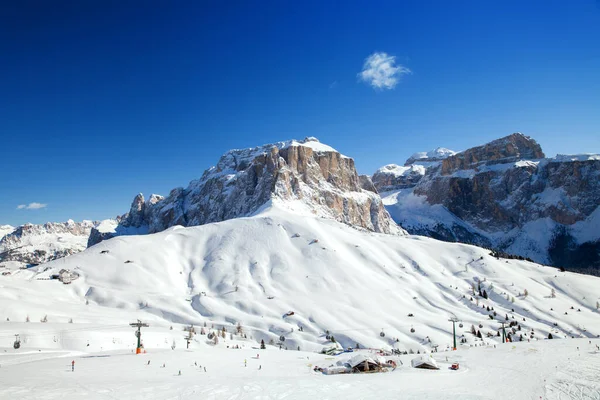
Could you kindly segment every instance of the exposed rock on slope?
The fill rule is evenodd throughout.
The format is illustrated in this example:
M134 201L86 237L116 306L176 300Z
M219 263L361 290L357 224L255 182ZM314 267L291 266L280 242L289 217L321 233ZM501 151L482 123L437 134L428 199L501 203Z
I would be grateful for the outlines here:
M594 228L600 221L600 157L591 155L567 156L546 159L539 144L529 137L517 133L448 157L438 165L430 168L412 188L385 200L394 219L411 233L428 235L443 240L458 241L491 247L513 254L529 257L538 262L578 269L600 266L600 230ZM392 187L398 191L411 187L401 184ZM388 188L374 180L378 189Z
M217 165L207 170L199 180L192 181L187 188L176 188L165 198L153 195L147 202L141 193L134 198L129 214L125 216L113 234L118 235L132 228L146 230L150 233L162 231L174 225L191 226L201 225L250 215L271 200L282 201L298 201L313 214L375 232L394 233L402 232L390 218L379 196L372 191L363 189L352 158L343 155L314 138L307 138L302 141L288 141L242 150L231 150L223 155ZM93 231L90 246L112 234L100 235ZM362 184L369 184L363 179Z
M77 222L70 220L64 223L48 223L41 225L26 224L15 228L0 239L0 261L14 261L25 265L38 264L76 253L85 249L92 228L94 224L89 221Z
M453 151L445 148L438 148L428 152L421 152L413 154L405 163L403 167L395 164L390 164L383 167L376 171L372 178L374 184L378 191L385 192L392 190L412 188L418 183L425 174L427 169L439 165L441 161L452 155L457 154Z

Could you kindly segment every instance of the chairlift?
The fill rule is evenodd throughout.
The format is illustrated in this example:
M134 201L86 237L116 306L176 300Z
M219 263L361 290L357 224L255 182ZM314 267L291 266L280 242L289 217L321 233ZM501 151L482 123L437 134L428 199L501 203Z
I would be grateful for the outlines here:
M20 338L18 334L16 334L15 337L16 337L15 341L13 345L14 349L19 349L21 344Z
M385 337L385 332L384 334L383 328L381 332L380 331L380 336L383 337Z
M463 323L459 323L459 327L462 328L463 328Z
M414 327L411 326L411 330L410 331L411 333L415 333L415 331Z
M282 336L280 336L279 340L282 342L286 341L285 340L285 338L282 334Z
M480 322L479 327L479 328L483 328L483 326Z

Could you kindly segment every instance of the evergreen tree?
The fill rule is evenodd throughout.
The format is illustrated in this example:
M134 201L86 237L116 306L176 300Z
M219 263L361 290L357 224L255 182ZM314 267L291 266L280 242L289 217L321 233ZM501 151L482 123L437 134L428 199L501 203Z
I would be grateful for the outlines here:
M549 333L548 338L549 339L553 339L553 337L551 333Z
M261 343L260 348L262 349L266 349L265 343L264 340L261 340Z
M486 290L484 290L483 293L483 297L486 299L488 299L488 295Z

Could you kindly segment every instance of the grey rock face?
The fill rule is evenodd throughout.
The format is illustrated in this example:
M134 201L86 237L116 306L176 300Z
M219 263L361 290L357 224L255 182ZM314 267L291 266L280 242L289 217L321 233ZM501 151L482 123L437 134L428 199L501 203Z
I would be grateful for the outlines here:
M137 195L132 204L129 214L124 217L121 224L122 228L134 228L147 227L149 233L158 232L175 225L194 226L250 215L270 200L279 201L299 200L315 214L371 231L386 233L400 233L401 231L391 219L375 189L363 178L362 183L356 171L353 159L344 156L313 138L308 138L303 141L290 141L241 150L231 150L222 156L217 165L207 170L200 179L191 182L187 188L176 188L165 198L155 197L145 203L142 195ZM94 244L103 239L102 235L93 233L94 239L89 243Z
M85 249L91 231L94 224L90 221L78 222L69 221L64 223L48 223L41 225L26 224L18 227L13 231L0 239L0 261L14 261L26 264L38 264L80 252Z
M426 168L420 165L400 166L394 164L390 164L381 168L373 174L372 181L374 185L379 192L385 192L393 190L411 188L415 186L423 177L425 174Z
M539 144L527 136L517 133L448 157L437 166L429 168L412 190L411 200L420 195L431 206L442 205L450 217L435 223L417 224L418 215L411 221L399 221L410 233L423 234L444 240L465 242L487 247L530 258L538 262L575 269L600 267L600 258L597 251L600 246L600 229L596 235L584 233L600 203L600 157L575 156L546 159ZM410 207L409 203L400 202L390 207ZM413 212L428 212L428 207Z
M381 193L394 190L413 188L425 175L427 170L431 168L436 167L446 158L456 154L454 151L444 148L438 148L428 152L421 152L413 154L405 163L403 167L395 164L389 164L381 168L374 173L372 177L372 181L377 190Z

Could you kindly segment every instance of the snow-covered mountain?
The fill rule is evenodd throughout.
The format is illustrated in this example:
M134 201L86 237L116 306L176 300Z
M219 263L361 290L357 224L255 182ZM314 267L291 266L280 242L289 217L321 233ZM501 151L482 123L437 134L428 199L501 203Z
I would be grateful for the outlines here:
M377 189L383 193L384 201L393 219L411 233L425 235L444 240L465 242L493 248L503 252L530 258L538 262L588 272L596 271L600 266L600 190L600 155L558 156L554 158L546 158L540 146L530 137L518 133L447 157L423 169L420 178L407 183L407 173L403 172L402 179L378 179L374 174L373 181Z
M290 348L317 351L332 344L327 338L327 330L343 347L366 347L420 351L451 346L452 324L446 320L454 314L461 322L457 333L467 346L482 342L469 332L473 324L486 340L496 341L501 322L515 323L509 330L514 339L545 339L550 332L555 337L596 337L600 332L600 314L597 309L599 278L570 273L524 261L497 259L484 249L468 245L443 242L424 237L385 234L359 230L339 222L314 216L301 200L294 201L295 211L281 199L274 199L253 216L186 228L176 226L155 234L115 237L74 255L0 278L0 320L10 319L11 323L46 319L51 323L66 324L71 319L80 324L123 325L129 339L134 340L127 323L140 318L155 327L167 327L175 323L226 327L228 331L239 323L255 346L260 340L279 342ZM76 272L80 277L69 285L46 279L64 269ZM119 343L108 343L116 333L113 329L94 332L94 341L102 340L106 349L119 348ZM146 347L166 347L162 334L145 342ZM79 336L65 336L62 342L82 345ZM29 346L44 338L32 334ZM31 325L23 324L22 335Z
M395 164L389 164L377 170L373 175L371 179L378 192L386 192L401 189L406 189L414 187L426 173L426 170L439 165L442 160L452 155L457 154L453 151L445 148L438 148L428 152L420 152L413 154L405 163L403 167Z
M353 159L345 156L328 146L311 137L300 141L293 140L246 149L229 151L222 156L217 165L207 170L200 179L191 182L187 188L176 188L166 197L153 195L146 201L141 193L135 197L129 212L113 230L102 232L95 230L90 237L89 245L93 245L106 238L131 233L150 233L159 232L175 225L194 226L251 215L272 199L280 199L287 202L297 200L313 214L325 218L330 218L369 231L389 233L398 233L402 232L390 218L379 196L372 191L363 189L368 182L358 177Z
M86 248L89 236L94 223L90 221L76 222L70 220L63 223L48 223L40 225L26 224L15 228L7 225L0 227L0 264L10 263L19 266L35 265L82 251Z

